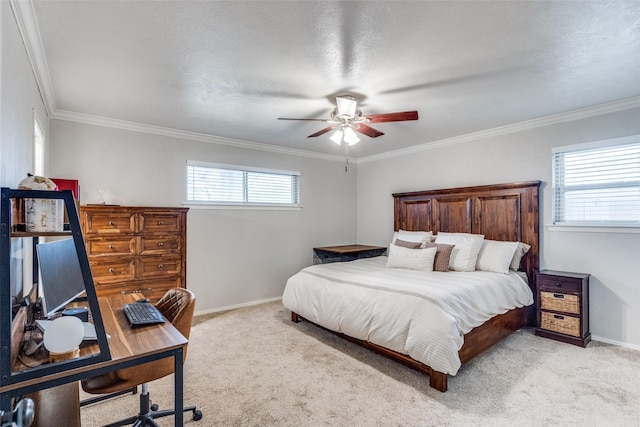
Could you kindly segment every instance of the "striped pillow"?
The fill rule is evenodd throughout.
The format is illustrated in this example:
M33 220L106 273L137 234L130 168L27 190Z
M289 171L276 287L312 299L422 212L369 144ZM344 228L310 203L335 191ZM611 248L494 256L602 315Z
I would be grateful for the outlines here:
M426 244L426 248L436 247L437 251L435 257L433 271L445 272L449 270L449 266L451 254L455 245L443 244L439 244L428 242Z
M428 248L412 249L401 247L390 243L389 247L386 267L395 268L401 268L426 271L432 271L437 248Z

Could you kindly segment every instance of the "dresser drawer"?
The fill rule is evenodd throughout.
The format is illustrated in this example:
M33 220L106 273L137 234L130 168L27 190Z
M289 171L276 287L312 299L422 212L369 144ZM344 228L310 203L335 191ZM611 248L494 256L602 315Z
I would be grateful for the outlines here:
M141 298L150 298L152 303L156 302L170 289L183 286L180 277L170 277L165 279L151 280L138 280L122 282L118 282L102 284L96 287L99 297L124 294L135 294Z
M90 256L115 255L131 255L135 254L136 248L136 237L115 237L113 238L96 238L87 240L86 245L87 254Z
M580 322L580 318L567 315L563 315L551 313L545 311L541 311L541 328L547 330L556 332L576 337L581 337Z
M139 213L139 231L144 233L165 232L180 232L182 227L181 215L168 213L165 214L161 213Z
M167 253L176 253L180 251L181 245L181 237L177 235L161 237L152 237L146 236L140 237L140 254L143 255Z
M539 286L541 290L547 290L553 292L555 291L560 292L574 292L578 293L582 291L582 282L579 280L575 280L567 278L558 277L541 275L540 280Z
M91 263L91 268L93 277L96 284L110 282L131 280L135 278L135 266L134 257L129 258L119 258L115 260L99 259L94 258Z
M140 298L146 297L154 291L152 287L143 282L137 283L134 281L129 281L125 282L118 282L101 284L97 287L98 295L101 296L107 296L125 294L140 294Z
M580 298L576 295L559 293L557 292L546 292L542 291L540 294L540 307L544 310L550 310L576 314L580 314Z
M146 280L138 285L133 283L129 283L119 288L119 293L123 294L130 293L139 293L145 297L150 298L152 303L156 302L170 289L183 286L179 277L170 277L156 280Z
M139 277L143 278L167 275L178 275L181 271L182 260L180 256L159 256L157 257L142 257L138 259L138 267Z
M85 229L84 234L112 234L133 233L135 230L135 213L114 213L110 212L106 213L88 212L86 215Z

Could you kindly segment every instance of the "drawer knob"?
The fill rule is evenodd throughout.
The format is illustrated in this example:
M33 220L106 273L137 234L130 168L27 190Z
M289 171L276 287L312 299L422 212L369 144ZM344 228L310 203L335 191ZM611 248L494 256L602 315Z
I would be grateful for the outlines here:
M158 225L163 225L164 223L164 221L160 220L162 221L158 221Z
M563 320L564 318L564 316L560 315L556 315L558 314L554 315L555 320L556 319Z
M163 269L164 267L164 265L163 264L159 264L158 267L159 269Z
M562 299L564 298L564 294L561 294L555 293L553 294L554 298Z
M560 282L556 282L556 286L559 287L561 287L561 283Z
M164 243L163 242L159 242L158 245L159 247L163 247L164 245Z
M115 269L113 268L109 268L109 272L111 273L115 273Z
M109 249L114 249L114 246L113 245L109 245Z
M109 221L109 225L111 226L115 226L115 223L113 221Z

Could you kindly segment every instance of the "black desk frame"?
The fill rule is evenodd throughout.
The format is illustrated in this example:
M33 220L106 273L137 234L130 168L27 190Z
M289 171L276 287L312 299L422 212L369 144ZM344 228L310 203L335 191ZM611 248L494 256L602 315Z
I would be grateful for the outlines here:
M70 373L61 377L46 379L39 383L27 385L14 384L15 388L2 393L2 404L1 408L6 411L11 409L11 398L23 395L37 391L61 385L91 377L104 374L121 369L135 366L173 356L175 373L174 378L174 391L175 427L183 427L183 409L184 405L183 400L184 394L183 359L183 346L178 347L165 350L155 353L119 362L106 362L98 363L89 367L85 367L80 372Z

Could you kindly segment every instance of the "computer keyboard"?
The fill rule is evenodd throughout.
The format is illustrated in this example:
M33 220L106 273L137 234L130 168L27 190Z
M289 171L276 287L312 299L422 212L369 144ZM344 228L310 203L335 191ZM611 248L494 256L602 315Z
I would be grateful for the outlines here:
M138 326L156 324L164 323L165 319L158 309L150 303L144 302L136 302L138 303L126 304L123 305L123 309L125 314L128 319L131 326Z

